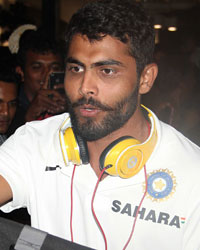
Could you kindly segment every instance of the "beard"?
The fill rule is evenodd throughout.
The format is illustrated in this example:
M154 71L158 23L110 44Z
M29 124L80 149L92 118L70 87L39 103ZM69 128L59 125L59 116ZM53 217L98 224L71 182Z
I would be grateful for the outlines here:
M136 88L130 95L125 97L119 101L115 103L114 107L109 106L105 104L100 103L91 97L88 99L84 97L80 98L76 103L72 103L67 96L69 107L68 105L71 121L74 132L80 136L86 141L94 141L102 138L108 135L114 131L122 127L132 116L135 112L138 102L138 97L139 85L137 84ZM85 122L81 122L73 109L84 104L89 104L94 106L101 110L107 112L103 119L99 122L95 121L94 118L88 117L86 118Z

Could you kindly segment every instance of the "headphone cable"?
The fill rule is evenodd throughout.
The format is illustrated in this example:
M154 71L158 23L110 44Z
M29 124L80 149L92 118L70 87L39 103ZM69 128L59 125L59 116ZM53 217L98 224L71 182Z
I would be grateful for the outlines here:
M73 228L72 224L73 212L73 185L75 170L76 168L76 164L74 164L74 166L71 179L71 203L70 218L70 228L71 240L73 243Z
M94 199L96 192L97 189L100 181L104 172L105 172L106 168L104 168L101 172L99 176L93 192L91 204L92 210L93 215L102 233L104 239L105 245L105 250L107 250L107 240L104 232L103 229L100 224L99 220L98 220L94 210L93 203L94 203ZM73 184L76 167L76 164L74 164L74 166L71 179L71 203L70 220L70 228L71 240L73 243L73 227L72 223L73 215Z
M141 200L137 209L134 221L130 235L124 247L123 246L123 250L125 250L127 247L133 235L136 223L139 213L141 207L145 197L147 193L148 180L147 179L146 164L144 166L145 185L145 190ZM147 120L146 123L147 121L148 133L148 137L149 137L151 130L151 126L149 122Z
M104 239L105 246L105 250L107 250L107 240L105 234L101 225L98 219L94 210L94 200L98 186L102 177L104 173L107 168L105 167L104 167L101 172L98 178L97 182L95 186L95 188L93 192L92 198L91 205L92 212L96 222L98 225L100 229Z
M133 235L136 223L139 213L141 207L145 197L147 193L147 176L146 169L146 165L144 165L145 182L146 186L145 184L145 190L141 200L137 209L134 221L130 235L124 247L123 246L123 250L125 250L127 247Z
M99 227L103 236L105 245L105 250L107 250L107 240L105 234L101 225L98 219L94 210L94 200L96 193L98 187L101 179L106 169L110 167L110 166L103 168L99 176L93 192L91 203L91 207L93 216L94 216L95 220ZM136 223L139 213L139 211L141 207L145 197L147 193L147 184L148 186L146 167L146 163L144 166L145 184L145 190L141 200L137 209L134 221L130 235L124 247L123 246L123 250L125 250L130 242L131 239L133 235ZM73 229L72 225L73 209L73 185L74 177L76 166L76 164L74 164L74 166L71 181L71 203L70 222L70 226L71 240L73 243ZM149 122L147 120L148 131L149 136L150 134L151 127Z

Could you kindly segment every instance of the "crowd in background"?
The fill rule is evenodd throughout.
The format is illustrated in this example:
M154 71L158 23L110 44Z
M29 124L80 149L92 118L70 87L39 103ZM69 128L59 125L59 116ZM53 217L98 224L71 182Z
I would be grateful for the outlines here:
M15 30L11 35L13 39L9 39L11 47L1 47L0 66L0 138L2 143L11 135L16 131L16 129L27 122L44 119L53 115L68 111L67 110L67 104L65 95L59 90L63 89L63 82L57 85L57 89L49 88L49 78L52 73L59 72L63 72L64 68L62 47L56 39L50 39L43 29L30 25L22 25ZM30 219L26 209L21 209L7 215L0 212L0 216L2 216L10 218L26 224L30 224Z
M171 53L165 50L158 45L156 48L154 56L155 60L159 68L159 72L152 91L143 97L144 104L150 107L158 116L161 120L171 125L183 133L187 137L200 146L200 114L199 116L200 105L199 101L200 97L200 50L196 41L193 37L190 37L183 41L183 43L177 51Z

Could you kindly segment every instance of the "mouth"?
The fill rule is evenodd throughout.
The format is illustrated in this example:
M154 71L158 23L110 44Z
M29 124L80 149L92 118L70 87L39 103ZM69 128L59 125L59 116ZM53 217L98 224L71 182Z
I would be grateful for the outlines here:
M79 111L81 116L84 117L95 117L98 113L102 111L101 109L92 105L83 105L79 107Z
M9 123L9 120L1 119L0 118L0 123L5 124Z

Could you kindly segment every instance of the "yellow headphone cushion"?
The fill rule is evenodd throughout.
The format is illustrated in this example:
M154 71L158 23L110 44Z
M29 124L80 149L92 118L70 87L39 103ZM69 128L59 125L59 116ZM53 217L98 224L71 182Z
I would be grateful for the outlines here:
M105 148L100 157L100 167L102 170L105 166L107 168L106 172L111 175L123 177L121 178L129 178L139 172L142 167L142 163L143 157L143 153L134 146L140 144L140 142L132 137L128 136L123 136L114 141L106 148Z

